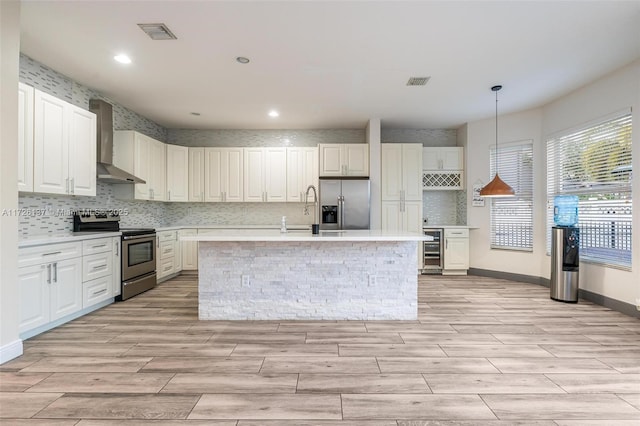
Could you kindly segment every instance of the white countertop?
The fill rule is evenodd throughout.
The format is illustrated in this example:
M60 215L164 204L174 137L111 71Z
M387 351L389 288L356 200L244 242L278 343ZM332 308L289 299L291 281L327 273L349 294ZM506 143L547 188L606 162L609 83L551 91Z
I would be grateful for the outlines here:
M268 241L276 242L279 241L305 241L309 242L332 241L419 241L432 240L432 238L419 233L387 232L375 230L320 231L318 235L311 234L310 230L300 231L295 231L291 230L286 233L282 233L278 230L252 229L221 229L194 236L189 236L181 237L180 240L185 241Z
M423 225L422 229L476 229L476 227L474 227L466 225L449 225L431 224L430 224Z
M18 245L19 248L29 247L33 246L58 243L73 242L91 239L110 237L117 237L121 236L121 232L62 232L64 233L41 235L35 235L31 237L19 240Z
M275 224L273 225L190 225L168 226L156 228L156 232L170 231L184 229L210 229L214 230L219 229L223 230L230 229L258 229L267 230L274 229L279 230L281 224ZM292 224L288 225L288 229L295 230L309 230L310 233L311 225L304 225Z

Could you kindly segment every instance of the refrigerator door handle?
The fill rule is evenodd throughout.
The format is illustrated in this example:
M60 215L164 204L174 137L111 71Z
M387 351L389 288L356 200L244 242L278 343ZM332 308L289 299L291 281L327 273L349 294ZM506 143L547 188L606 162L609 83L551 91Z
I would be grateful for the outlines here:
M342 197L340 194L337 198L337 205L338 209L337 214L337 222L338 229L342 229L343 223L342 221L343 217L343 210Z
M339 198L341 198L341 207L340 211L341 217L341 222L340 229L343 229L344 227L344 220L345 202L345 198L343 195Z

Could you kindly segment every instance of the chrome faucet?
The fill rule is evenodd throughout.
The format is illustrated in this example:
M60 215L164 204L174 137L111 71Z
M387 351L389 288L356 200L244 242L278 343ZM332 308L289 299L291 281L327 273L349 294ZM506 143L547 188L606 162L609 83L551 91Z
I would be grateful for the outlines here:
M312 190L313 192L314 217L314 224L318 224L318 218L317 214L318 214L317 210L318 210L316 205L318 201L316 189L314 185L309 185L306 190L305 196L305 200L304 215L309 215L309 204L308 200L309 196L309 191Z

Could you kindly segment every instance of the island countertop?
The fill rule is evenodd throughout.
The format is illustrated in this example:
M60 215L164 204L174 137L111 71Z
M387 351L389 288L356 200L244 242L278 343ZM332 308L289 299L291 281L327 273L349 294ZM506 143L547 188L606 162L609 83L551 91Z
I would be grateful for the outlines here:
M310 230L306 230L302 231L298 230L282 233L278 230L252 229L216 229L205 233L193 236L186 236L180 237L180 241L192 241L205 242L224 241L249 242L247 241L262 242L268 241L275 242L325 242L341 241L345 242L354 241L431 241L434 237L423 235L422 233L402 232L395 232L376 230L321 230L319 234L312 234Z

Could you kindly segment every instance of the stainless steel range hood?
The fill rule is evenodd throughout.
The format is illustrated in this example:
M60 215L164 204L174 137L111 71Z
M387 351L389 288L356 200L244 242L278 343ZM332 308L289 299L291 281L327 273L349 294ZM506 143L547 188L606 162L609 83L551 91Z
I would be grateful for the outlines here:
M97 179L103 182L121 184L125 183L127 184L146 183L145 181L113 165L112 161L113 157L113 130L112 105L102 100L92 98L89 102L89 110L97 115Z

